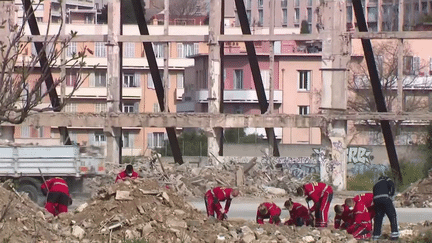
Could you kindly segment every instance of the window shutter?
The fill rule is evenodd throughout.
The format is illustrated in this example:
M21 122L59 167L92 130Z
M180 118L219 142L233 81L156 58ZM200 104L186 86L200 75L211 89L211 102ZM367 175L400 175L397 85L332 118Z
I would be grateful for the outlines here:
M148 88L150 89L154 89L154 85L151 73L149 71L148 76L148 82L147 80L148 84Z
M153 138L152 134L153 135L152 133L148 133L147 136L148 147L151 148L153 148L154 147L153 142Z
M183 52L183 44L181 43L177 43L177 56L178 58L182 58L184 57Z
M138 72L134 73L134 86L136 87L140 87L140 82L141 82L140 78L140 74L141 73Z
M134 148L134 142L135 134L130 133L129 136L129 146L130 148Z
M134 113L139 113L139 102L135 102L134 105Z
M89 86L91 87L95 87L96 80L95 82L96 76L94 72L92 72L91 74L90 72L89 81Z
M306 80L306 84L305 86L307 90L310 90L311 74L311 71L307 71Z
M94 145L95 143L95 133L90 133L89 135L88 133L89 139L89 143L90 145Z
M416 56L413 59L413 70L415 75L418 75L419 74L420 66L420 57Z

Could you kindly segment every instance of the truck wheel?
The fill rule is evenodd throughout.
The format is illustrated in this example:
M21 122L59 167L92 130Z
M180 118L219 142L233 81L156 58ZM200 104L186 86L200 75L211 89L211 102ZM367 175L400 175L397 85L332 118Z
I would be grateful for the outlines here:
M28 194L28 196L33 202L38 203L38 191L36 187L32 185L26 184L21 186L20 186L17 191L22 192L24 192Z

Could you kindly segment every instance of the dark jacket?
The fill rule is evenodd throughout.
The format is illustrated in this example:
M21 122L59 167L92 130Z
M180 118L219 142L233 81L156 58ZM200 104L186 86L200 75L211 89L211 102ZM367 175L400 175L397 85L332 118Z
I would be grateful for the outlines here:
M382 196L386 195L390 197L393 197L395 193L395 185L393 181L388 177L383 176L379 178L378 182L374 185L373 190L373 194L375 199L378 196Z

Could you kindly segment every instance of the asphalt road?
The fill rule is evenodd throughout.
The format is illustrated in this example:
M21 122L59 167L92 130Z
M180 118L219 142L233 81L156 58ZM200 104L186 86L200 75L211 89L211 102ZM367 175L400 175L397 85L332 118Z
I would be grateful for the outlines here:
M231 218L240 218L248 220L255 220L257 208L260 203L267 201L271 201L275 203L280 207L283 208L284 199L266 200L267 199L259 200L261 199L240 198L236 198L232 201L228 217ZM396 208L398 216L398 221L401 223L416 223L421 222L427 220L432 221L432 208ZM204 202L194 199L189 201L192 205L205 214L206 212ZM342 202L342 199L335 199L332 203L330 207L329 214L329 218L332 222L335 216L333 208L335 204L338 204ZM281 218L289 217L289 213L288 210L282 210ZM293 201L299 202L306 206L305 201L297 200ZM389 223L387 218L385 216L384 224ZM224 206L223 201L221 206Z

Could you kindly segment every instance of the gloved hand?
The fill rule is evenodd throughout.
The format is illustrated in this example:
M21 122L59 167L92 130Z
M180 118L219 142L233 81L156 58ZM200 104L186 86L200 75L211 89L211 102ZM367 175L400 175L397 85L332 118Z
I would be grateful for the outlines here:
M223 213L225 214L222 214L222 218L223 220L227 220L228 218L227 214Z

